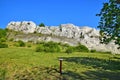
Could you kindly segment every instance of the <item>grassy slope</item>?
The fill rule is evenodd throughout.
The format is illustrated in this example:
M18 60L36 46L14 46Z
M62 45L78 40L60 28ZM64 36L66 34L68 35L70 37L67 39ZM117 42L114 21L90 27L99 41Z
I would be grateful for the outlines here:
M39 79L46 80L58 80L59 78L72 80L76 79L81 80L87 80L85 79L94 80L119 80L120 78L120 55L116 55L99 53L74 53L70 54L62 53L45 53L35 52L34 48L18 48L12 47L10 48L0 49L0 69L3 70L2 72L1 70L0 76L1 78L1 75L4 75L3 72L4 70L5 71L5 78L9 80L10 79L14 80L15 79L30 79L34 78L35 80ZM63 57L64 61L63 62L63 71L64 73L61 77L58 72L59 70L59 57Z

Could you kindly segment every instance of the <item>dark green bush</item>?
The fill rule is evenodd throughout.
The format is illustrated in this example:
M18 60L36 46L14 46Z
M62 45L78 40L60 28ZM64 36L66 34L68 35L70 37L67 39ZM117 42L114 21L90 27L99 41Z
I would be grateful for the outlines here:
M28 43L27 47L31 47L30 43L29 45Z
M0 42L6 42L6 38L2 37L1 39L0 37Z
M21 47L25 47L25 43L23 41L19 40L18 42L18 46Z
M60 52L60 48L58 44L59 43L56 43L51 41L49 42L43 44L43 45L45 49L43 50L46 52Z
M6 40L7 31L3 29L0 29L0 42L5 42Z
M7 33L7 31L3 29L0 29L0 38L6 37Z
M2 69L0 69L0 80L5 80L6 71Z
M80 52L89 52L89 49L85 46L81 44L80 44L74 48L77 50L75 51Z
M8 45L4 43L0 43L0 48L8 48Z
M10 39L9 40L9 41L13 41L15 39L12 38Z
M43 52L44 50L44 49L43 45L38 45L36 48L36 52Z
M97 51L93 49L94 50L92 50L89 52L95 53Z
M40 51L49 52L61 52L61 50L64 52L69 53L67 54L74 52L89 52L88 48L85 46L80 44L77 46L71 46L67 44L58 43L50 41L51 42L40 42L36 43L40 46L36 47L36 52L42 52Z
M44 43L46 42L42 43L41 42L37 48L36 46L36 52L42 52L40 51L49 52L60 52L61 50L60 51L60 46L58 45L59 44L51 41L49 42Z
M39 26L40 27L45 27L44 23L40 23Z
M73 52L74 50L74 48L72 47L68 47L65 52L69 54Z
M60 48L58 44L59 43L56 43L51 41L49 42L43 44L43 45L45 49L43 50L46 52L60 52Z

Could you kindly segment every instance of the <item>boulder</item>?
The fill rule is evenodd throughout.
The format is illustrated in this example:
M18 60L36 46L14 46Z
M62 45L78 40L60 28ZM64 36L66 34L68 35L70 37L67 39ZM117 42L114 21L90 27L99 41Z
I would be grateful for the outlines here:
M34 32L36 28L36 24L34 22L30 21L24 21L22 22L10 22L7 27L9 29L16 31L21 31L25 33L33 33Z

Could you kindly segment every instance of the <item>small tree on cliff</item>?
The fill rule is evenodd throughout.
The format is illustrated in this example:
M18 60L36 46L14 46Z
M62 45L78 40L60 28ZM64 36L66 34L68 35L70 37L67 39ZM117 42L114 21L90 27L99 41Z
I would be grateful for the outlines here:
M45 27L44 23L40 23L39 26L40 27Z

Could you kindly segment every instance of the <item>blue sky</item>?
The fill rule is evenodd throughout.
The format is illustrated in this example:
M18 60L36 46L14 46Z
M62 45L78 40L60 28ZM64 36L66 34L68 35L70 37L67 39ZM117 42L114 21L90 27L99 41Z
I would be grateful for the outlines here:
M0 28L5 28L10 21L32 21L36 23L38 26L42 21L45 25L52 26L56 26L62 24L71 23L78 26L88 26L96 28L98 24L99 20L99 17L95 16L96 14L100 12L100 10L102 7L104 2L109 1L107 0L0 0Z

